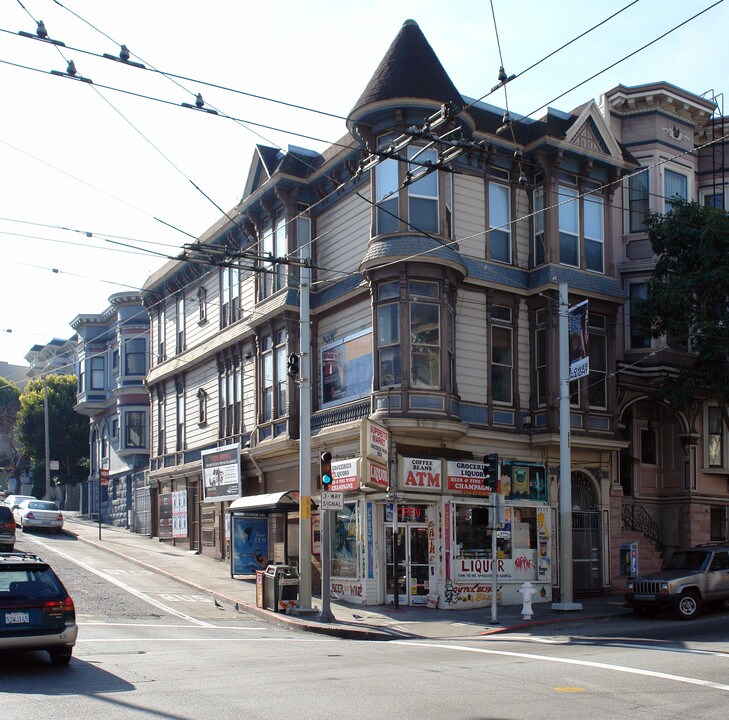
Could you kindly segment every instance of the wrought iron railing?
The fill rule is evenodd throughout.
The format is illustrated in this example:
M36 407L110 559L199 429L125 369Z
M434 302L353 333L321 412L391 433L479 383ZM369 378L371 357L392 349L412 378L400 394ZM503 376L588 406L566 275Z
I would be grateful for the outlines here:
M316 413L311 418L311 431L315 432L325 427L353 421L369 415L371 411L371 400L369 399Z
M622 510L622 518L623 526L627 529L642 533L656 550L661 551L660 533L660 529L657 523L642 505L630 503L632 504L624 504Z

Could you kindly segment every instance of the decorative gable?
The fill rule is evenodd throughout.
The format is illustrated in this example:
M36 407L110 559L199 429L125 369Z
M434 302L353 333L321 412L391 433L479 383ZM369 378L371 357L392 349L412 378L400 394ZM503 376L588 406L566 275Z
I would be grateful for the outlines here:
M609 155L622 162L622 153L617 142L608 128L595 102L592 100L585 105L577 118L566 133L565 140L589 152Z

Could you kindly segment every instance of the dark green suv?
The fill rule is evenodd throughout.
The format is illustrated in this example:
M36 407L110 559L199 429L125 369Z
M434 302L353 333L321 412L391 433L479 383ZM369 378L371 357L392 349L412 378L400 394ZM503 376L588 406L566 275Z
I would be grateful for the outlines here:
M0 551L4 551L8 552L13 550L16 538L16 527L14 517L11 508L4 504L0 503Z
M692 549L675 552L661 571L641 577L632 578L628 580L625 598L635 614L644 617L656 616L662 607L671 608L680 619L694 619L701 611L703 605L721 607L729 597L729 544L699 546Z

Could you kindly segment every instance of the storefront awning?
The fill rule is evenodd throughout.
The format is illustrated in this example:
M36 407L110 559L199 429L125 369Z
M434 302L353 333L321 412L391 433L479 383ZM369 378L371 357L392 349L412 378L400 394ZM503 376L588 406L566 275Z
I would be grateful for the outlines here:
M299 493L295 491L288 491L286 492L268 493L238 498L227 509L228 513L261 512L265 511L274 512L281 512L298 511L299 507Z

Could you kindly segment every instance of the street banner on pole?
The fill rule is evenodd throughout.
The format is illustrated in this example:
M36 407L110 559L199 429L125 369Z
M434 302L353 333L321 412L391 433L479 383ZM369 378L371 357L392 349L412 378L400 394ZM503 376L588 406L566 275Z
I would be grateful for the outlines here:
M588 331L588 301L586 300L568 309L569 342L569 377L570 381L589 375L589 354Z

